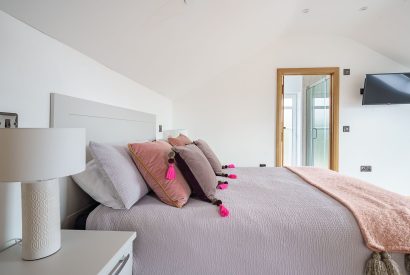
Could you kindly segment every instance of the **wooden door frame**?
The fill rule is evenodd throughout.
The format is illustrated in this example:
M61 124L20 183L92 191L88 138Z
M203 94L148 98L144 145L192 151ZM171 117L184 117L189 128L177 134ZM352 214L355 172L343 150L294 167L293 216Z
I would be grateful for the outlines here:
M276 124L276 166L281 167L283 166L283 132L284 120L283 116L284 92L283 90L284 86L284 76L289 75L330 75L331 82L330 103L330 164L329 168L337 172L339 168L339 103L340 69L339 67L322 67L320 68L277 68L277 83Z

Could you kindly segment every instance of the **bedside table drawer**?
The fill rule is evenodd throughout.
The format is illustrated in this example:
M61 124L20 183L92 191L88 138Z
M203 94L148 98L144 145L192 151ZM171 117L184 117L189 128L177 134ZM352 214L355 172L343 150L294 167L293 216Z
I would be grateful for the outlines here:
M25 261L21 260L21 244L16 245L0 253L0 274L27 275L42 275L47 274L70 275L74 274L83 275L95 275L99 274L104 275L112 274L125 275L132 275L133 259L133 242L136 237L136 232L77 230L61 230L62 244L60 251L46 258L34 261Z
M132 241L128 243L111 259L99 274L104 275L132 275L133 257L132 245Z

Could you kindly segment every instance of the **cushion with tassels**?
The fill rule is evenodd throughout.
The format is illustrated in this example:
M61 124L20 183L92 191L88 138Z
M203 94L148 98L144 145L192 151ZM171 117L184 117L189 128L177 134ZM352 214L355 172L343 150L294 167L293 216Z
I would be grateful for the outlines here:
M174 164L172 153L171 145L163 141L153 141L155 142L137 143L129 144L129 150L136 165L141 174L149 186L163 203L180 208L187 203L191 193L189 186L179 170Z
M223 172L221 163L218 158L214 152L208 144L208 143L203 140L199 139L199 140L194 141L194 143L202 152L203 153L210 164L215 174L222 174Z
M172 145L173 146L182 146L190 144L192 144L192 142L187 136L183 134L179 134L179 136L177 137L168 137L168 143Z
M219 214L223 217L229 216L229 212L219 199L215 198L216 189L218 185L218 181L212 168L207 159L200 149L194 144L172 147L176 153L175 157L176 163L178 167L187 181L192 191L192 195L204 201L212 203L218 207Z

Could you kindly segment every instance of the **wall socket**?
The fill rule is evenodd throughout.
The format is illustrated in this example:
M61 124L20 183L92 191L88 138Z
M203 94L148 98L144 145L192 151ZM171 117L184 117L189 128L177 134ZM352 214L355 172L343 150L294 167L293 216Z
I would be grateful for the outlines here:
M259 164L259 167L266 167L266 164Z
M364 166L360 166L360 171L363 172L372 172L372 166L366 165L362 165Z
M14 113L0 112L0 128L18 128L18 114L16 113Z

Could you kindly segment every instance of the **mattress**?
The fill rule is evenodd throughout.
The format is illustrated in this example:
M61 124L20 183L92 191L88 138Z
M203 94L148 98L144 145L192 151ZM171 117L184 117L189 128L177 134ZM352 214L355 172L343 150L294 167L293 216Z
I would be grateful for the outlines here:
M365 246L357 224L350 212L338 202L310 185L285 168L237 168L233 171L238 175L238 179L230 181L228 190L218 190L217 196L231 212L228 218L220 217L215 206L192 198L182 209L167 206L151 195L146 196L129 210L115 210L101 205L91 212L87 219L87 229L98 230L137 231L137 237L134 244L133 274L316 274L331 274L335 275L362 274L365 263L371 253ZM404 256L399 254L392 254L393 258L404 272Z

